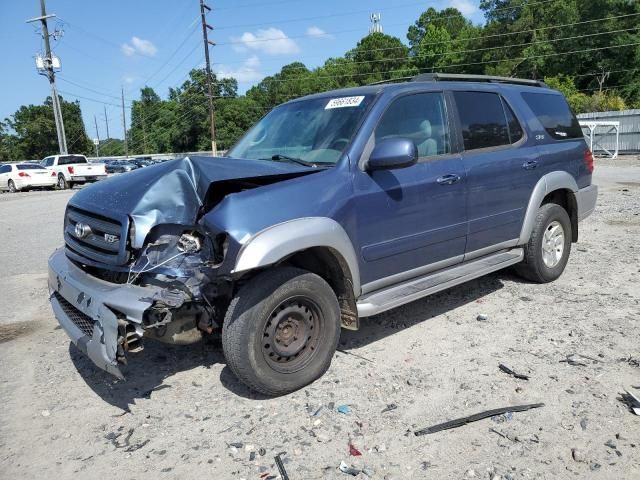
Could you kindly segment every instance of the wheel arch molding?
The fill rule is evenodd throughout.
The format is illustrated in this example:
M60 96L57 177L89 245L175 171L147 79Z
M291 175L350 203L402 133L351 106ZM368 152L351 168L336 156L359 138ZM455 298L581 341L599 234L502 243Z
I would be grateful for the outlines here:
M305 217L284 222L271 226L253 235L242 245L236 258L234 267L231 273L236 274L276 264L290 256L302 251L312 248L326 248L336 255L340 255L343 264L347 267L354 295L357 299L360 293L360 278L358 262L352 242L343 227L333 219L326 217Z
M546 197L553 192L567 190L574 196L579 189L575 179L571 174L565 171L553 171L540 178L534 187L527 206L519 238L518 245L523 245L528 242L533 229L537 212ZM568 212L570 216L572 212Z

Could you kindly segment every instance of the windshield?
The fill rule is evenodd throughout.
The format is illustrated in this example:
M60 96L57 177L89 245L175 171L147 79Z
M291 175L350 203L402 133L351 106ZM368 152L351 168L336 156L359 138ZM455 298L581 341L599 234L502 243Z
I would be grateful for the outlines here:
M246 159L277 160L297 159L314 164L335 164L351 141L367 108L373 100L373 94L359 96L326 97L295 102L277 107L263 118L228 152L227 156Z

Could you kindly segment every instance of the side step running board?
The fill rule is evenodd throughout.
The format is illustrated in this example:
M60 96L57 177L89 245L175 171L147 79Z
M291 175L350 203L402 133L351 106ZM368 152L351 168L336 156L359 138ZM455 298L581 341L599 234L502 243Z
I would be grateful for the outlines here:
M366 317L374 315L471 280L520 262L524 256L523 249L518 248L496 253L419 277L384 289L369 293L358 300L357 307L359 317Z

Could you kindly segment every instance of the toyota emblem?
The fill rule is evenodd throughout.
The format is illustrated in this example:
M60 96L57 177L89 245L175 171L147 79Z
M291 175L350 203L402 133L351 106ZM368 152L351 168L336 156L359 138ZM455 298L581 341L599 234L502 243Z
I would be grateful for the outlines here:
M84 238L88 236L91 232L91 229L89 225L82 223L78 222L75 226L75 236L79 238Z

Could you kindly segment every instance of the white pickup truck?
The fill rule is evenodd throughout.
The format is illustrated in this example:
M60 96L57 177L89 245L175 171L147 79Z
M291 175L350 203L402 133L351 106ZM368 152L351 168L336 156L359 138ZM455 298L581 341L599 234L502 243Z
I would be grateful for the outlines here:
M107 172L104 164L91 164L84 155L65 154L63 155L55 155L44 158L41 162L42 166L56 173L58 180L58 188L63 189L71 188L76 184L92 183L99 180L107 178Z

